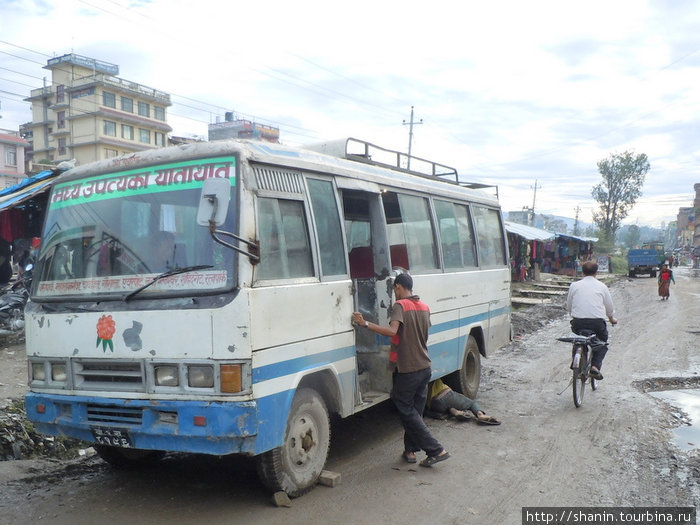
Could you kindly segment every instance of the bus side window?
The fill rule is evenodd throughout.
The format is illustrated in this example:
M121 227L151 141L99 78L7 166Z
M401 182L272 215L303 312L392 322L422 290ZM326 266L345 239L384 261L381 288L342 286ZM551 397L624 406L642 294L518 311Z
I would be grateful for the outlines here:
M302 201L285 200L272 198L258 198L258 226L260 243L261 261L257 268L257 278L261 280L314 276L308 230Z
M321 268L323 276L334 275L343 275L347 273L345 261L345 252L338 206L332 183L328 181L316 179L308 179L309 192L314 216L314 220L320 253Z
M500 219L500 215L498 211L477 206L472 206L473 210L479 249L480 261L480 267L498 267L506 264L505 259L505 252L502 227Z
M392 259L392 266L399 266L413 271L430 270L438 268L436 247L428 200L423 197L388 192L383 194L383 199L387 224L387 229ZM404 248L407 254L407 260L402 260Z

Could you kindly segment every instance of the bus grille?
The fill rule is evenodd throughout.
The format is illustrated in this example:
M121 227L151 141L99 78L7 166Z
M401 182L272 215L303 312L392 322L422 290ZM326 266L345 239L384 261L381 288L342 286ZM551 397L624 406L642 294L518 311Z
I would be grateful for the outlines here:
M87 404L87 418L90 423L110 424L129 425L140 426L142 422L142 409L138 408L106 406L95 404Z
M142 361L102 360L73 360L74 387L78 390L111 390L141 392L145 391L145 376Z
M254 166L254 171L256 175L256 180L260 189L288 193L303 194L303 180L300 173L298 172L276 168L271 168L260 166Z

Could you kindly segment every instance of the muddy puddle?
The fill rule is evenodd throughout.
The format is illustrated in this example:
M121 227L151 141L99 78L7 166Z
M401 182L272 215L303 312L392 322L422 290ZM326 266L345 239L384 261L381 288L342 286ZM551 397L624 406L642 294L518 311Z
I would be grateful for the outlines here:
M687 421L690 424L684 424L673 430L674 437L673 441L676 446L682 450L688 451L695 449L700 449L700 389L680 389L678 390L672 390L649 392L654 397L664 401L684 414L683 421Z

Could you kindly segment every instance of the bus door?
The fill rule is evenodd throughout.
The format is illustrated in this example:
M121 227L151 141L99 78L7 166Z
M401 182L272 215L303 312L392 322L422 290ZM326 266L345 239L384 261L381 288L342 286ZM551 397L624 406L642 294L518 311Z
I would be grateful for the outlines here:
M390 262L387 246L385 219L379 191L372 192L344 189L342 195L350 274L353 284L355 310L361 312L366 319L376 324L387 325L392 298ZM356 327L356 346L358 370L358 404L363 408L387 398L391 388L391 368L389 362L389 353L390 341L362 327Z

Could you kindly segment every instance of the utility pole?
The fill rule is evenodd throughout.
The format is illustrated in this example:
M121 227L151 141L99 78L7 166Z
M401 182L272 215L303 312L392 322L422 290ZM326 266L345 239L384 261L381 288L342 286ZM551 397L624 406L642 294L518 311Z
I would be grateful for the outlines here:
M411 156L413 133L413 128L414 124L416 125L424 123L422 118L419 122L414 122L414 106L411 106L410 122L406 122L406 120L403 120L403 125L409 124L409 135L408 152L407 169L411 170L410 169Z
M536 194L538 186L537 184L537 180L536 179L534 187L533 200L532 209L531 207L530 211L532 215L532 224L534 227L535 223L535 210Z
M578 236L580 233L579 221L579 217L581 209L578 205L575 209L575 220L573 228L573 232L572 232L574 236Z

